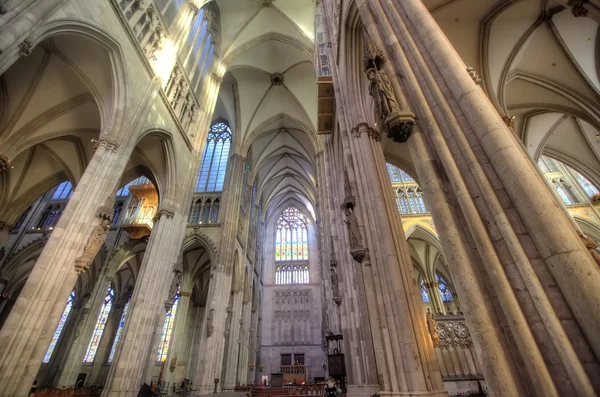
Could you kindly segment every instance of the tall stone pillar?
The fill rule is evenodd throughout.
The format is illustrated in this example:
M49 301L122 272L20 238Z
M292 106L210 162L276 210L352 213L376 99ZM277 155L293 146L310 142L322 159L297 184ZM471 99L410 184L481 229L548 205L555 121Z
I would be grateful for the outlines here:
M96 236L89 235L99 227L102 219L97 216L97 211L107 203L108 197L114 189L129 158L129 154L124 150L118 151L118 144L102 138L97 148L57 225L31 273L4 326L0 331L0 396L20 397L29 395L29 389L40 367L43 357L64 309L64 305L76 282L80 269L76 269L75 261L90 244L96 245Z
M235 383L236 386L247 384L248 371L249 365L249 354L251 321L252 297L252 287L253 273L250 268L247 274L243 289L244 287L242 306L242 315L240 320L237 344L239 344L239 356L237 364L237 371Z
M324 247L330 245L338 264L337 270L340 276L340 289L343 295L343 299L339 309L339 320L330 321L329 328L335 327L338 321L343 337L343 342L348 384L346 393L350 396L372 395L380 390L375 353L368 313L365 285L361 269L351 256L348 248L351 244L340 214L339 205L345 199L344 186L340 181L339 175L344 173L344 164L340 164L335 161L337 157L333 139L326 139L323 158L327 194L322 204L327 208L321 223L323 227L322 233L327 233L331 240ZM341 120L341 125L345 125L345 121ZM330 329L334 334L337 330ZM341 106L338 111L342 111Z
M122 301L114 304L105 326L104 334L99 345L94 362L92 366L92 370L86 379L86 384L91 385L98 384L99 378L103 367L108 361L116 336L124 309L127 303L129 293L126 293ZM118 343L122 342L121 338Z
M223 387L224 390L233 390L236 385L238 362L241 345L241 336L240 332L243 327L243 314L242 309L244 293L244 272L238 271L236 275L237 280L232 280L232 298L231 315L232 317L227 329L229 342L228 345L227 354L224 358L224 364L226 367L224 372ZM234 265L241 269L243 265L236 263ZM245 255L240 258L245 265Z
M361 263L374 342L379 380L382 392L400 395L407 393L418 393L422 395L441 396L448 395L443 386L432 343L428 337L422 306L414 287L412 263L396 205L393 200L378 131L362 121L352 129L351 137L347 130L340 133L347 143L346 164L350 186L354 197L346 195L345 202L356 200L349 212L346 205L348 229L353 252L359 246L364 234L364 243L370 251Z
M141 384L150 383L150 379L143 379L146 375L145 370L148 366L153 365L156 359L151 353L157 317L159 313L164 315L164 301L169 288L169 283L164 281L171 279L172 266L168 265L175 263L178 257L187 219L187 213L177 213L163 208L158 211L156 220L149 240L128 311L128 318L122 331L121 339L111 366L107 382L102 395L109 397L121 397L133 395L138 392Z
M106 274L107 263L104 265L96 281L92 292L83 309L83 313L75 329L74 337L66 360L60 370L60 374L56 385L61 388L67 388L75 385L79 373L93 332L103 303L106 296L108 286L111 284L113 275ZM107 338L106 332L104 332L102 339Z
M218 391L222 386L222 379L221 379L225 341L227 310L231 289L238 224L240 209L241 188L243 184L243 173L245 158L236 153L231 156L225 191L222 202L226 206L223 218L222 228L223 232L217 264L212 267L205 315L206 325L199 350L196 354L200 356L193 381L194 387L201 393L211 393L215 386L215 379L219 379Z
M384 44L383 49L393 61L388 64L390 76L402 75L402 81L394 77L389 81L396 93L406 92L419 120L419 125L430 144L442 177L449 181L446 197L451 197L468 232L467 237L482 264L481 269L488 289L492 291L495 306L506 320L505 330L515 343L511 347L523 367L519 372L530 392L542 395L592 395L600 389L600 382L594 374L600 370L598 359L600 347L600 292L592 286L600 283L600 272L580 240L567 217L517 140L472 78L450 44L421 1L383 2L376 0L361 0L358 7L366 29L374 40ZM462 304L473 297L466 296L461 299Z
M180 288L179 299L176 316L175 317L175 322L168 352L163 379L166 384L172 384L175 382L179 382L183 379L178 378L178 372L176 372L176 368L182 359L186 348L186 338L189 308L192 295L190 285Z

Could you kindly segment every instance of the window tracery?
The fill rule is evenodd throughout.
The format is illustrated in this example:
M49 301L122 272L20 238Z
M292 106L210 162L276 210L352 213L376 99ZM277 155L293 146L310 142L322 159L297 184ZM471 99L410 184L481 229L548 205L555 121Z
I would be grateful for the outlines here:
M165 316L161 337L157 353L157 361L166 361L174 324L180 293L180 288L178 285L176 294L171 308Z
M280 265L276 266L275 273L275 284L305 284L309 283L309 274L308 265Z
M75 297L75 291L72 291L68 299L62 314L58 325L53 335L53 337L47 350L42 362L47 363L49 362L57 343L70 313L71 312Z
M114 296L114 290L111 284L109 285L102 307L98 316L94 330L83 361L85 363L93 363L99 345L113 304Z
M404 215L415 214L425 214L429 213L423 198L423 192L419 186L411 176L401 169L391 164L387 163L386 165L389 176L392 183L392 188L394 192L397 206L399 213Z
M224 183L232 136L229 126L223 122L217 122L211 127L204 152L195 188L195 192L209 192L222 191Z
M454 297L452 292L447 282L444 278L444 277L438 274L436 274L436 280L438 284L438 288L440 292L442 299L443 302L450 302L454 301Z
M308 235L306 219L302 213L295 207L288 207L280 216L277 222L275 258L276 261L287 261L308 260Z
M126 304L125 306L124 306L122 314L120 319L118 328L116 333L114 339L109 356L108 361L106 362L111 363L114 358L114 357L120 336L121 335L124 324L128 310L129 304L131 299L131 295L130 293Z

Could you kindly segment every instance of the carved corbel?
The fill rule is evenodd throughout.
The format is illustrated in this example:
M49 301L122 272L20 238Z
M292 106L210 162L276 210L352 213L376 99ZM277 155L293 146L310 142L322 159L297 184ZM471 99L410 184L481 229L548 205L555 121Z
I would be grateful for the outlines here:
M94 144L94 150L99 149L97 148L101 147L105 148L108 151L112 151L113 153L117 153L116 152L119 147L119 143L116 141L106 138L103 137L98 140L91 140Z

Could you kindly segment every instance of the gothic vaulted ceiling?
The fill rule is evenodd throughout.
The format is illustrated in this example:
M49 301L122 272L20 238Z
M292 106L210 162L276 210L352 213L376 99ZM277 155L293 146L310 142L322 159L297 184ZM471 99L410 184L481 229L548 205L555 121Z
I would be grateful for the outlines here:
M214 118L222 117L230 121L234 135L235 151L251 159L250 182L256 181L258 197L262 198L265 207L275 208L286 199L295 198L310 209L316 200L315 173L317 98L317 89L313 63L314 9L314 0L287 0L261 1L253 0L216 0L221 20L221 47L219 53L227 71L221 90Z
M536 159L543 153L559 159L574 167L599 184L600 180L600 144L596 136L600 131L600 83L598 69L598 25L590 18L576 18L556 0L423 0L467 66L474 66L482 80L482 85L501 114L515 116L515 128L530 153Z

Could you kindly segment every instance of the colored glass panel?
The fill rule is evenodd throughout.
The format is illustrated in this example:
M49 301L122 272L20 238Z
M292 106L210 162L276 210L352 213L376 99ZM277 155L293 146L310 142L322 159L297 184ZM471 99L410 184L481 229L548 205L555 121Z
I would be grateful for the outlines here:
M122 332L128 309L131 297L131 293L130 295L122 313L119 324L113 343L110 354L109 353L108 363L111 363L114 357L120 336Z
M442 299L442 301L447 302L455 301L452 293L448 285L448 284L444 278L438 274L436 274L436 280L438 283L438 288L439 288Z
M179 298L180 292L179 285L172 306L165 316L165 320L163 326L162 334L157 353L157 361L166 361L169 347L174 325L175 317L177 309Z
M222 122L217 122L211 128L208 137L196 183L195 192L207 192L222 191L224 182L232 136L228 125Z
M93 363L99 345L111 310L114 298L114 290L111 284L109 286L101 310L98 316L96 324L87 350L83 362L86 363Z
M54 334L50 344L45 355L43 359L43 363L48 363L51 357L55 347L61 334L67 319L69 315L72 308L76 292L72 291L68 299L64 310Z

